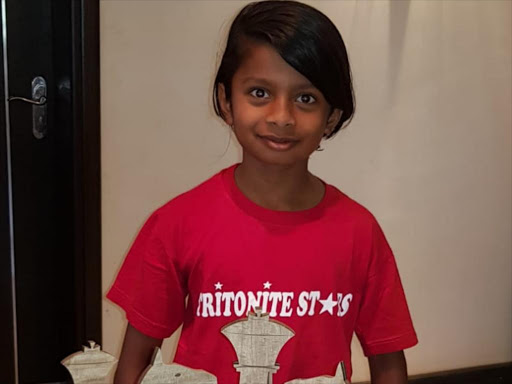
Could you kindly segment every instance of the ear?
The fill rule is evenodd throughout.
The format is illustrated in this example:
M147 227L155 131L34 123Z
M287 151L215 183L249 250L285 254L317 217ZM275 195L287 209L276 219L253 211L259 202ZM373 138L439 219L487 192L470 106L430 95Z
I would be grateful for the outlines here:
M331 113L327 121L326 128L324 132L324 136L327 136L331 134L342 117L343 111L340 109L335 108Z
M223 120L230 126L234 125L233 124L233 118L231 106L231 101L227 100L225 87L223 83L219 83L217 93L218 91L218 98L220 106L220 110Z

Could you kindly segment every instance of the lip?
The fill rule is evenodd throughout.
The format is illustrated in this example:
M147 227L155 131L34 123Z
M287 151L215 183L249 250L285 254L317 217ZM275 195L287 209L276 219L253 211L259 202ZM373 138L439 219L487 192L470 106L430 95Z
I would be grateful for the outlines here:
M281 137L271 135L258 135L258 138L262 139L266 146L274 150L280 151L284 151L288 150L294 146L297 142L299 141L293 138Z

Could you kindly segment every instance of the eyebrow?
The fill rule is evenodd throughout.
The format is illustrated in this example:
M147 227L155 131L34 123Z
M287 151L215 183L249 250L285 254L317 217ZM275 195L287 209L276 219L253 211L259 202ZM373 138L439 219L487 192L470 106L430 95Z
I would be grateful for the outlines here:
M249 76L243 79L242 80L242 84L244 85L248 83L253 82L266 85L267 86L271 86L275 85L269 80L264 78ZM304 83L299 83L296 87L297 89L310 88L317 88L310 82L302 82Z

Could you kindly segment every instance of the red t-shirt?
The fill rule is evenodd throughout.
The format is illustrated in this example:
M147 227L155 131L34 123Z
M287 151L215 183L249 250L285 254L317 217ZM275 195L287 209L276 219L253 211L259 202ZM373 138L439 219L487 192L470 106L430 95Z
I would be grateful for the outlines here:
M234 181L235 165L220 172L199 186L177 197L155 211L144 225L131 248L107 297L125 310L130 324L144 334L156 338L168 338L183 322L183 327L174 362L193 368L206 370L217 377L219 384L238 384L239 374L232 365L237 359L235 351L220 329L235 320L246 317L248 311L259 305L274 319L291 328L296 333L282 348L277 359L280 368L273 376L273 383L280 384L298 378L307 378L334 374L338 363L343 360L351 377L350 348L352 336L355 330L366 356L397 351L416 345L417 341L393 254L377 222L369 211L332 186L326 185L325 195L318 205L310 209L292 212L274 211L258 206L243 195Z

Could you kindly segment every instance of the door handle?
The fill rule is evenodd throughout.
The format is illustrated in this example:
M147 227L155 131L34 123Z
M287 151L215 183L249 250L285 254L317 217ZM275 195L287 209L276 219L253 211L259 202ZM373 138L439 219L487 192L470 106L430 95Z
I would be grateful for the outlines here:
M8 102L17 100L32 104L32 131L35 138L40 139L44 138L47 134L47 88L46 81L42 76L37 76L32 81L32 99L16 96L12 96L8 98Z
M8 98L8 101L12 101L17 100L27 102L36 105L44 105L46 102L46 98L44 97L42 97L38 100L33 100L22 97L21 97L12 96Z

